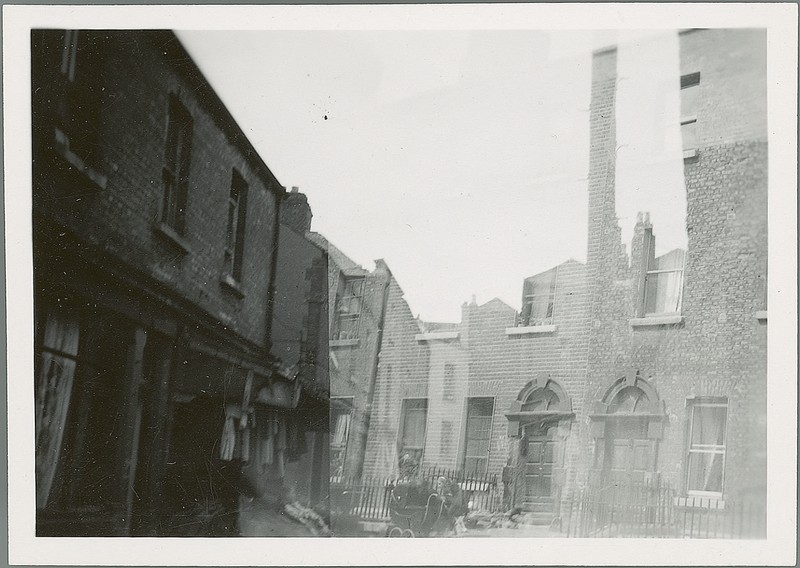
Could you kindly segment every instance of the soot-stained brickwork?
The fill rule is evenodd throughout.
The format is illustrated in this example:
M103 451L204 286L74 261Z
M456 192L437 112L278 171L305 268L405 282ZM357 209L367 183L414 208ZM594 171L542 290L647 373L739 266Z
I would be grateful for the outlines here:
M701 400L727 405L723 486L717 498L747 496L765 491L766 453L766 305L767 214L766 33L758 30L692 30L680 34L680 75L699 73L696 155L684 160L687 207L686 228L688 237L680 318L657 325L644 325L637 310L641 297L643 239L650 228L657 237L658 229L640 218L634 232L630 263L620 255L619 227L614 216L614 179L616 55L614 49L595 54L591 114L591 147L589 189L589 244L587 266L592 296L591 333L587 379L587 401L599 401L617 379L636 372L655 389L662 405L654 411L665 416L652 419L647 435L656 452L646 469L662 476L683 495L692 494L688 480L689 406ZM590 479L592 471L602 466L598 453L604 434L602 426L583 430L579 478ZM588 414L579 418L584 425L600 422Z

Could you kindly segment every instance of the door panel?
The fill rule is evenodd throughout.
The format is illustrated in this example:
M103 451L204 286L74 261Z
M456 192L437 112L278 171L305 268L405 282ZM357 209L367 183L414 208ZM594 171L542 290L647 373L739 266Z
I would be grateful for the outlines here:
M552 510L553 494L552 477L557 455L555 442L552 438L554 429L550 428L545 434L540 430L528 439L527 454L525 468L526 487L525 492L527 502L531 504L547 504L548 510Z

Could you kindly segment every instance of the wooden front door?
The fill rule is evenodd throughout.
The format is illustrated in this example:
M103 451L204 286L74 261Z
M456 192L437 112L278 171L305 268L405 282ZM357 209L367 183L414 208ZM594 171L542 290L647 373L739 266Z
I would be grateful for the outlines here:
M632 417L615 420L610 420L606 426L606 437L604 441L602 454L598 456L602 461L601 465L604 479L606 483L614 482L639 483L643 482L647 473L655 470L656 450L655 442L647 437L647 423L646 419Z
M525 461L525 495L523 503L524 509L535 513L552 514L554 501L553 469L556 464L556 443L554 439L555 426L547 427L527 426L526 434L527 443Z

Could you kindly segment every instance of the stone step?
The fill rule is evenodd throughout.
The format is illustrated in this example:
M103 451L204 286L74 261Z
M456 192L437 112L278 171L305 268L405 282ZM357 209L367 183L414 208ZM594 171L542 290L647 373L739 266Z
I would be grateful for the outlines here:
M514 519L520 524L525 525L550 525L554 519L552 512L545 513L543 512L530 512L526 511Z
M552 502L530 501L523 501L521 508L525 511L547 513L552 514L554 504Z

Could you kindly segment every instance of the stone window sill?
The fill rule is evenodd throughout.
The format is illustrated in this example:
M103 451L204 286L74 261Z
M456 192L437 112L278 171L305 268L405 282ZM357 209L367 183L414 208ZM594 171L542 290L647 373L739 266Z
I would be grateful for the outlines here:
M178 249L184 254L190 254L191 249L187 241L175 231L175 229L163 222L159 222L154 229L158 234L164 238Z
M534 326L514 327L506 328L505 331L506 335L511 336L531 335L553 333L557 330L557 326L553 324L554 325L540 325Z
M754 315L757 320L766 322L768 313L767 310L758 310L760 311L756 311Z
M631 327L645 327L669 325L675 325L683 323L684 317L680 315L666 315L662 316L649 316L647 317L630 319L629 323Z
M456 331L444 331L442 332L434 332L419 334L415 334L415 341L428 341L443 340L458 339L460 334Z
M57 129L55 131L55 152L64 159L69 165L88 179L100 190L104 190L107 185L107 177L89 166L76 154L69 148L69 141L67 136L61 131Z
M241 283L239 282L229 274L224 274L220 279L220 284L227 289L232 292L240 298L244 298L245 294L241 288Z
M354 339L347 339L329 340L329 347L333 348L342 347L354 347L359 345L359 339L358 338Z

